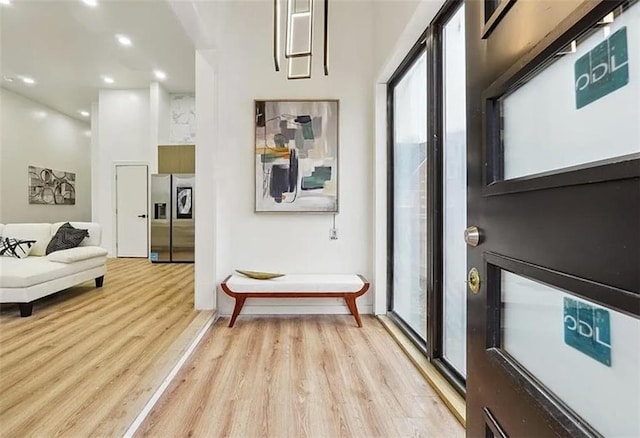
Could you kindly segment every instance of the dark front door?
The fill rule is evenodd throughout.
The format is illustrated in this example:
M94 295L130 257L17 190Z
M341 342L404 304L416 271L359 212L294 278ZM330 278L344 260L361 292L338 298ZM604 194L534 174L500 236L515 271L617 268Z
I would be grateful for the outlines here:
M640 436L640 299L640 3L624 1L474 1L466 2L468 169L468 225L478 227L481 236L477 246L468 245L468 269L478 269L479 287L475 292L470 289L476 278L468 284L467 436Z

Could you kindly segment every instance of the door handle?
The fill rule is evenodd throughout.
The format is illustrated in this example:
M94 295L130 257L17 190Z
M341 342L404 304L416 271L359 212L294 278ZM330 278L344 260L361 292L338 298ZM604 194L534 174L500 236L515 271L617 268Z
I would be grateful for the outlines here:
M140 214L142 215L138 215L137 217L141 218L145 218L148 216L145 214Z
M475 226L471 226L466 228L464 232L464 239L466 243L470 246L474 247L478 246L481 242L482 234L479 228Z

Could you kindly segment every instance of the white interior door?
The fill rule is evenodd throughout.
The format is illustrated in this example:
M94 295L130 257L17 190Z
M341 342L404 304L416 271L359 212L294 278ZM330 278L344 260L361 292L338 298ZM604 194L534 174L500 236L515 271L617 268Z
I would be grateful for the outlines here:
M148 197L148 169L146 165L117 165L116 170L116 191L117 257L148 257Z

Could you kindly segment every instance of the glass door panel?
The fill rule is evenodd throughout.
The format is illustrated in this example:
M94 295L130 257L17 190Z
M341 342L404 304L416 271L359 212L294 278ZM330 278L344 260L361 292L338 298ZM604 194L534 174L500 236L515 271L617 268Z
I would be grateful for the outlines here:
M546 66L522 86L501 99L503 121L504 179L512 179L617 157L640 153L640 128L638 130L640 85L640 3L636 3L622 14L617 11L609 13L586 35L574 41L556 55L555 61Z
M463 376L466 376L466 253L467 249L463 236L463 231L466 227L466 101L465 48L465 11L462 5L446 24L443 31L444 136L443 141L443 301L443 358Z
M427 154L426 143L427 133L426 118L427 98L426 67L426 53L422 52L393 89L393 221L393 297L392 310L417 334L424 340L426 339L426 316L427 312L426 295L427 269Z
M502 348L547 388L604 436L619 437L640 437L640 348L640 320L571 295L557 288L502 270L501 274L502 306L501 316Z

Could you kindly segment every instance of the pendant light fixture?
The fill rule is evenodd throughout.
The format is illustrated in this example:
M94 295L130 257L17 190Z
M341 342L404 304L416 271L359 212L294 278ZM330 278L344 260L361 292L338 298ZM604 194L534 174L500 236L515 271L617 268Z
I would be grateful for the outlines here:
M274 22L273 51L275 70L280 72L282 47L284 42L284 60L287 64L287 79L306 79L311 78L312 62L312 55L315 17L314 10L315 3L319 1L324 4L324 20L323 33L324 49L323 53L324 65L324 74L328 76L328 52L327 48L328 40L327 34L328 30L328 0L274 0ZM284 1L284 8L280 7Z

